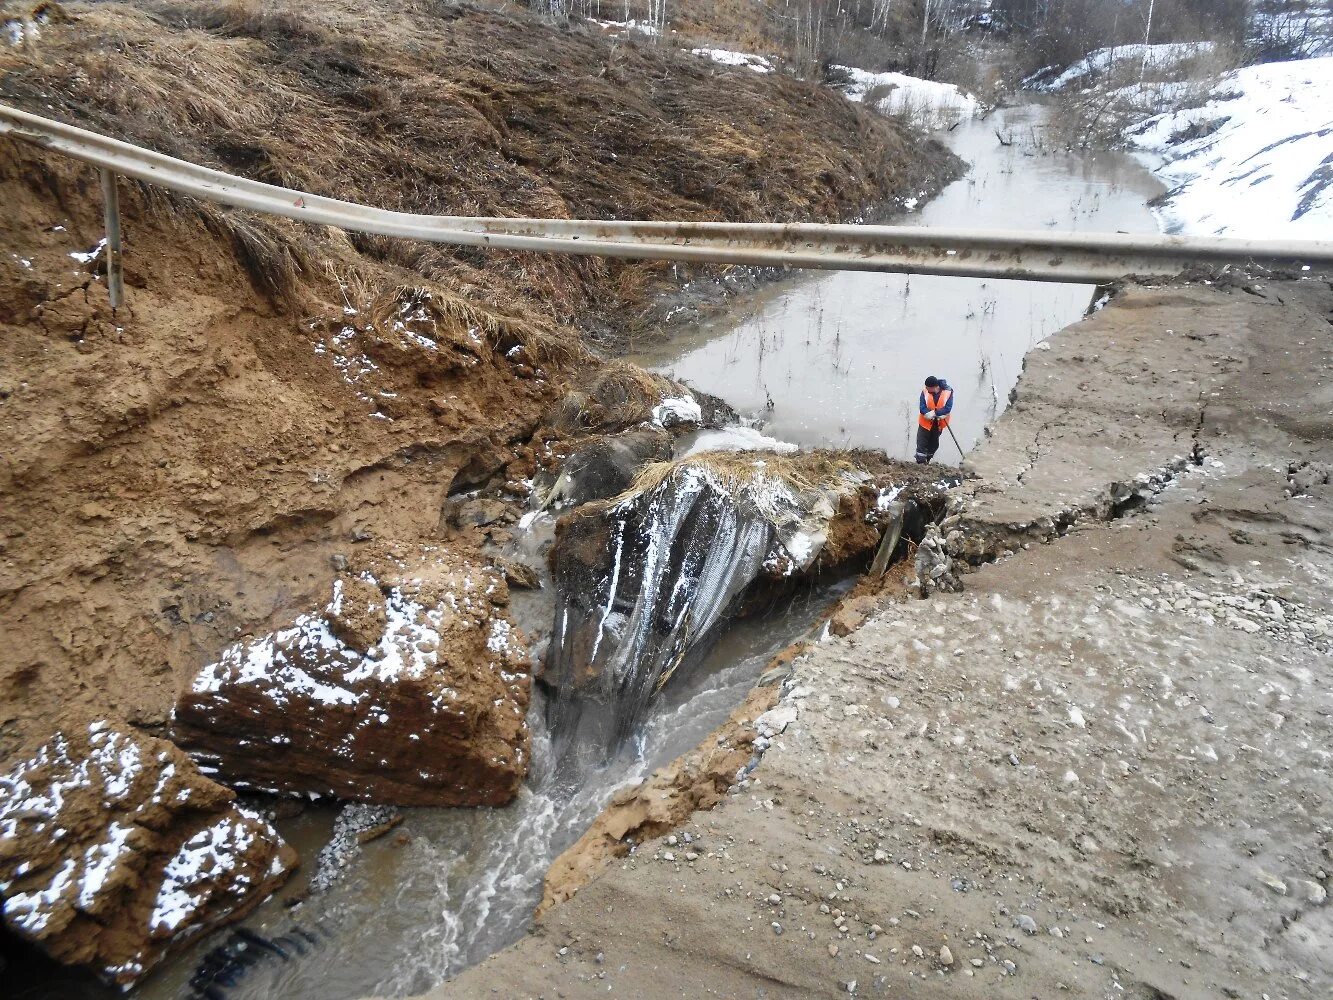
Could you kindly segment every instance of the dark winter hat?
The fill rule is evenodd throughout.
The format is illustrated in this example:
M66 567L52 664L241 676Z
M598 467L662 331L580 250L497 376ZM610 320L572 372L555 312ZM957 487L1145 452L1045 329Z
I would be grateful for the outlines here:
M932 388L936 387L940 384L938 379L934 376L928 376L925 380L925 386Z

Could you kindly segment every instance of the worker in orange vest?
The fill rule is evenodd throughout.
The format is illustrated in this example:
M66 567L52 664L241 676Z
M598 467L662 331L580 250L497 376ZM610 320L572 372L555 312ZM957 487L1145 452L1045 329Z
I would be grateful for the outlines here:
M930 462L938 450L942 431L948 427L953 403L953 391L945 380L930 376L925 379L924 388L920 395L915 457L917 464L926 464Z

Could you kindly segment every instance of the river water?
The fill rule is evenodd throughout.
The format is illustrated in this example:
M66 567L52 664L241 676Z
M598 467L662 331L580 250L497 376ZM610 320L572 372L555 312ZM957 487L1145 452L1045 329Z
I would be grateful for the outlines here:
M817 272L743 297L726 314L683 332L630 359L723 398L747 416L764 420L767 435L803 445L874 448L908 460L913 452L918 393L927 374L947 378L955 390L953 428L962 447L967 450L1006 406L1026 354L1049 335L1077 320L1090 304L1093 286L856 272ZM972 167L923 209L896 224L957 228L1153 233L1159 230L1146 202L1164 189L1134 158L1118 152L1070 152L1047 143L1044 106L1034 104L998 110L983 121L967 121L939 137ZM939 459L956 462L959 455L947 438Z
M806 632L837 593L826 587L733 627L693 676L664 691L639 732L608 761L572 774L554 769L540 693L529 716L534 736L532 775L516 803L502 810L409 809L398 832L366 846L339 881L291 912L275 897L244 922L270 938L303 926L321 942L286 962L270 957L215 991L229 1000L281 997L323 1000L419 993L516 939L527 930L548 864L586 829L614 792L700 742L739 703L770 656ZM1089 303L1092 287L836 272L796 278L738 300L729 315L682 332L662 348L634 360L685 379L767 423L766 433L801 445L878 447L900 458L910 454L917 390L926 373L947 377L957 389L955 430L966 449L1003 408L1028 350L1054 331L1078 318ZM1156 229L1145 203L1161 189L1135 160L1111 153L1071 153L1046 148L1039 105L997 111L985 122L965 122L943 137L972 169L904 225L1146 232ZM224 931L172 959L133 994L141 1000L175 1000L193 995L187 981L206 951L227 939ZM335 809L318 805L278 826L305 858L305 868L281 897L302 886L331 827ZM56 972L22 997L103 997L115 995ZM521 618L550 620L549 596L515 594ZM535 557L550 528L539 521L537 532L522 541ZM1001 146L996 130L1014 144Z

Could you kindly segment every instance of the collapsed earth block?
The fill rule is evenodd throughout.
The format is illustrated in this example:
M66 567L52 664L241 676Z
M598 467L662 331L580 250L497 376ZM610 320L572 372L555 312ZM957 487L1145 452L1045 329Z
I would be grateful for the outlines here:
M4 922L10 930L63 964L81 966L115 985L131 986L177 945L245 914L282 884L296 864L296 855L262 817L235 804L235 792L204 777L186 754L167 741L140 734L124 723L105 719L66 718L52 736L0 777L0 885Z
M529 766L529 737L525 719L530 691L530 669L524 641L504 614L508 591L501 571L460 561L431 566L415 577L390 586L365 576L339 579L328 607L298 616L287 628L236 643L197 673L176 706L174 737L222 780L246 787L396 805L441 806L504 805L516 795Z

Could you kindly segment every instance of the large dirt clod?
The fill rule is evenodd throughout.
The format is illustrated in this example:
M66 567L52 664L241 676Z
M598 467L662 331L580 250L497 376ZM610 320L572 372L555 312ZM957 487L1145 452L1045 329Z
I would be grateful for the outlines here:
M462 563L384 590L365 581L339 582L328 608L298 617L288 628L229 647L219 660L202 668L177 704L174 736L230 783L284 792L309 793L384 804L454 806L501 805L513 799L527 771L529 747L525 718L531 675L524 643L503 612L509 594L499 571Z
M140 978L177 944L244 914L283 884L297 858L265 819L234 804L234 792L204 777L184 753L165 740L145 736L117 721L67 717L47 741L18 761L0 780L0 885L5 925L63 964L82 966L112 983L126 987Z

